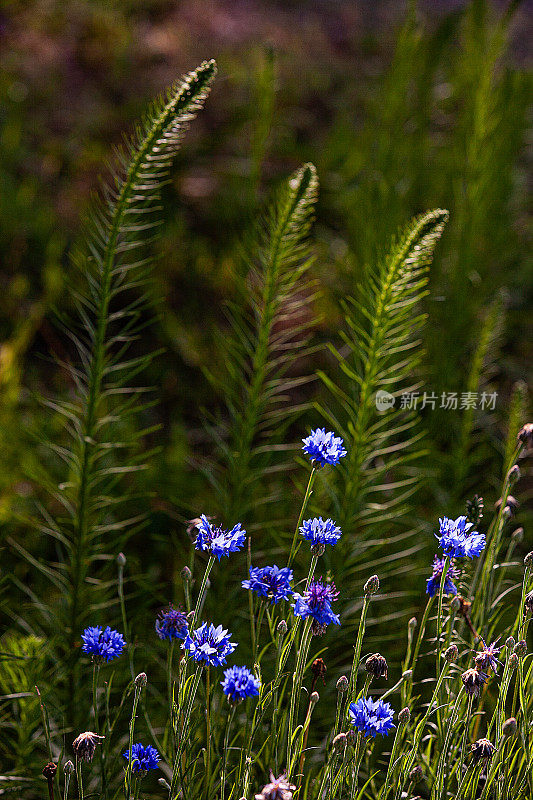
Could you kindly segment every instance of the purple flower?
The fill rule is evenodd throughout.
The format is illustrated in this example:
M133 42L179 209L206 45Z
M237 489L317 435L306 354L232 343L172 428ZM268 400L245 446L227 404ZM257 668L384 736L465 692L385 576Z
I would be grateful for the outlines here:
M224 679L221 683L224 692L228 698L230 703L235 704L249 697L259 695L260 682L246 666L234 666L224 671Z
M496 657L499 653L502 647L497 647L497 640L488 646L485 641L481 638L482 649L475 654L475 659L476 667L481 671L486 670L489 666L496 675L497 673L497 665L500 663Z
M332 519L324 520L320 517L311 519L305 520L299 530L304 539L310 542L312 547L319 545L324 545L328 544L333 546L339 539L342 533L341 529L336 524Z
M246 537L246 532L238 522L230 531L224 530L221 526L213 527L205 515L201 515L200 520L197 526L198 533L195 542L195 549L203 551L207 551L211 554L219 559L223 556L229 556L229 552L236 552L242 549L245 543Z
M296 602L294 606L294 614L303 618L312 617L313 621L311 629L314 635L322 635L330 623L340 625L340 621L339 616L334 613L332 609L332 604L338 597L338 593L333 583L328 584L322 581L322 579L312 580L303 595L297 594L294 595Z
M131 761L131 768L132 772L146 774L149 770L157 768L160 757L158 751L150 745L144 746L140 743L132 744ZM122 755L129 761L129 750Z
M440 559L436 554L433 563L433 573L431 577L427 579L427 585L426 592L430 597L434 597L440 590L441 578L445 564L445 559ZM457 588L453 582L459 578L460 572L453 564L450 564L445 577L443 591L446 595L457 595Z
M216 627L212 624L204 623L194 631L188 632L181 649L187 649L191 656L195 661L214 666L220 666L226 663L226 657L234 651L238 644L230 641L231 634L220 625Z
M291 583L293 576L293 571L287 567L281 569L274 565L261 568L256 568L250 567L250 577L242 582L242 587L255 592L261 597L269 599L272 603L276 603L282 600L288 600L293 594Z
M473 524L467 521L466 516L460 516L455 521L445 517L439 520L440 526L439 534L436 537L445 555L454 558L464 557L471 558L479 556L485 547L486 540L484 535L480 534L475 531L470 532Z
M334 466L339 463L340 458L344 457L347 453L343 446L343 440L339 437L335 437L333 432L326 432L324 428L317 428L306 438L302 440L304 452L308 455L311 461L315 466L322 467L328 464Z
M166 639L170 640L175 639L185 639L188 629L186 615L181 608L175 608L170 604L167 608L159 612L155 625L156 632L160 639Z
M349 716L351 724L366 737L371 736L375 738L378 734L382 736L388 735L389 731L396 726L393 723L394 712L390 704L381 700L373 701L371 697L367 698L362 697L356 702L351 703L349 709Z
M108 626L104 629L100 626L86 628L82 635L82 651L92 656L95 661L108 662L120 656L126 644L122 635Z

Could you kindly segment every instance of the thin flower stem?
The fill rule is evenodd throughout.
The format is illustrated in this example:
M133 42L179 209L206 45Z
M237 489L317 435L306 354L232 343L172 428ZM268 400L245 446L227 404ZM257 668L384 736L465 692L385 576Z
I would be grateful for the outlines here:
M173 798L176 793L176 787L181 765L181 760L185 747L187 736L187 730L188 726L202 671L202 664L197 666L194 676L192 678L192 684L189 690L187 701L178 743L178 747L174 763L170 794Z
M442 612L444 589L445 582L450 563L450 557L446 555L441 576L438 597L438 607L436 625L436 676L438 677L440 670L440 642L442 619Z
M99 716L98 709L98 681L100 669L100 664L94 660L93 667L92 694L93 696L93 712L95 728L95 733L100 734ZM102 795L104 799L107 798L107 778L105 766L105 755L104 748L103 746L99 748L99 756L102 785Z
M223 750L223 761L221 775L221 800L225 800L225 788L227 764L229 740L230 729L235 715L236 704L232 704L230 713L227 717L226 729L225 732Z
M473 700L473 695L468 697L466 718L464 728L462 740L460 756L459 763L459 770L462 770L463 766L465 762L466 744L468 737L468 733L471 715Z
M215 561L215 557L211 555L208 560L198 595L191 626L191 631L195 630L202 607L205 599L207 588L208 579Z
M84 800L84 794L82 772L82 762L77 756L75 760L76 766L76 773L78 786L78 790L79 800Z
M63 800L68 800L69 789L71 780L71 772L65 771L64 776L64 789Z
M386 799L390 791L392 791L393 786L391 782L392 781L396 764L396 755L400 745L403 733L404 726L399 724L396 730L392 750L389 758L389 762L383 790L383 794L380 794L380 798Z
M313 465L309 478L306 490L300 512L297 524L294 533L287 565L289 568L297 551L297 543L299 531L308 502L311 495L317 468Z
M464 687L463 686L457 695L447 725L445 737L437 765L436 775L431 796L432 800L440 796L444 783L444 774L447 764L448 752L451 739L454 732L457 721L460 703L461 704Z
M174 645L174 640L172 639L169 645L167 655L167 694L169 710L171 749L171 757L173 758L175 750L175 736L174 713L173 682L172 674Z
M275 771L278 775L278 744L279 734L277 721L278 717L278 696L281 670L280 666L281 660L281 651L283 644L283 638L282 634L278 633L278 638L276 656L276 664L273 685L273 707L272 726L271 737L273 741Z
M139 700L142 690L142 685L136 685L135 688L134 698L129 726L129 736L128 759L125 777L125 794L126 800L130 800L131 794L132 770L132 754L134 734L136 716Z
M362 733L358 731L354 757L354 768L352 776L352 782L350 792L350 800L354 800L355 795L358 785L358 777L360 765L364 754L364 737Z
M370 597L365 595L363 602L354 652L354 656L350 676L349 689L347 693L346 704L348 707L355 698L357 683L357 674L360 663L361 650L366 626L366 618Z
M254 665L257 661L257 658L259 646L259 641L261 625L263 621L264 614L266 606L265 602L260 601L259 610L256 626L256 632L253 650L253 659Z
M211 753L211 709L210 696L211 692L210 677L210 666L208 665L206 669L206 779L205 784L206 800L207 800L210 777Z
M312 622L312 618L308 617L305 621L302 637L298 653L296 667L293 676L293 681L290 704L289 719L287 738L287 762L289 766L286 778L290 778L292 769L292 742L295 724L298 716L299 698L306 661L310 644L310 631Z

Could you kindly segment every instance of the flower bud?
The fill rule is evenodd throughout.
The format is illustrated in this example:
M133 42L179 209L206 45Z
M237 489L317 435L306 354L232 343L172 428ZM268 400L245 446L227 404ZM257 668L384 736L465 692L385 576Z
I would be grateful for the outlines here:
M502 732L505 737L509 737L514 735L517 730L517 723L516 718L512 717L504 721L502 728Z
M417 622L417 618L415 617L411 617L408 623L409 630L414 631L414 629L416 629L418 623Z
M341 753L344 749L346 745L346 741L347 737L346 733L339 733L333 740L332 745L335 753Z
M512 636L508 637L505 643L506 647L508 651L512 651L516 643L514 638Z
M377 575L372 575L367 581L364 586L364 592L365 596L369 596L376 593L380 587L380 583L379 579Z
M380 653L374 653L367 658L365 664L365 671L373 678L379 678L384 677L386 681L388 677L388 667L386 659Z
M196 611L192 610L187 614L186 618L188 623L191 624L192 624L193 621L195 616L195 612Z
M512 652L519 657L524 657L527 653L527 644L525 640L519 640L516 644Z
M319 700L319 693L315 691L310 695L310 705L312 706L316 705Z
M519 663L519 659L516 653L513 652L509 657L508 664L510 670L513 671L517 668Z
M171 791L171 787L165 778L159 778L158 781L159 785L160 785L168 791L170 792Z
M136 677L134 682L136 687L144 688L147 684L147 677L146 673L142 672L136 676Z
M520 430L517 437L520 442L528 449L533 446L533 423L526 423Z
M527 567L533 566L533 551L530 551L524 558L524 565Z
M512 538L513 542L519 544L523 541L524 531L522 527L518 527L520 528L515 529L512 534Z
M53 762L48 762L42 770L42 774L46 779L50 784L53 780L57 771L57 765Z
M116 562L119 567L124 568L126 565L127 561L126 556L121 551L116 557Z
M311 666L311 670L317 682L320 678L325 686L325 675L327 671L327 667L324 661L320 656L312 662Z
M191 581L192 577L192 573L189 567L188 566L184 566L181 571L181 577L184 583L188 583Z
M64 774L70 776L74 771L74 765L72 761L71 760L67 760L64 765L63 768Z
M516 463L509 471L507 476L507 480L510 486L513 486L520 478L520 469Z
M346 676L342 674L339 678L336 685L337 691L340 693L345 693L348 689L349 684Z
M408 669L403 672L402 677L403 681L406 682L411 681L413 676L413 671L412 669Z
M411 713L409 708L407 707L403 707L398 714L398 719L399 723L403 724L407 724L410 721L411 717Z
M445 660L449 663L454 663L458 656L458 650L457 645L453 644L448 647L444 653Z
M277 627L277 631L279 635L284 636L287 632L288 627L287 626L287 622L283 619L278 623Z
M409 778L411 782L416 783L420 782L423 777L423 771L421 765L415 765L409 773Z
M525 613L528 613L533 614L533 590L526 595L524 605L525 609Z

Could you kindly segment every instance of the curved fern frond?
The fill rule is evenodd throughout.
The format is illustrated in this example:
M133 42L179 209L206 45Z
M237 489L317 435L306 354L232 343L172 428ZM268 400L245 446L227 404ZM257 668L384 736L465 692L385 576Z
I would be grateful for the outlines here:
M313 291L306 274L311 263L307 241L317 194L318 181L314 165L305 164L287 181L272 204L253 242L248 246L250 266L240 288L240 297L228 308L232 333L223 341L225 369L221 377L210 376L223 395L227 411L226 419L212 430L218 449L217 491L223 512L230 520L236 513L243 516L257 503L256 490L261 487L265 503L265 486L261 485L272 465L270 458L273 449L269 441L283 441L281 431L286 429L301 408L294 396L299 387L310 379L298 372L297 364L307 352L312 319L309 309ZM285 469L286 464L276 464L276 471Z
M354 566L365 548L370 526L400 520L406 513L409 498L417 489L420 477L414 463L421 454L422 431L419 418L411 401L420 388L416 383L416 370L422 352L417 336L426 316L418 308L419 301L427 293L428 269L434 249L448 218L448 211L436 210L417 217L393 243L388 254L377 267L368 271L355 299L344 302L345 328L341 334L345 346L332 350L340 365L337 378L321 373L321 377L336 401L334 412L321 411L346 441L348 455L338 468L339 481L334 490L335 513L344 533L342 559L344 567ZM392 406L381 412L376 404L376 393L381 390L390 394Z
M159 197L187 125L204 103L217 68L212 60L190 73L154 103L128 144L118 154L119 171L110 187L103 187L103 202L96 206L89 224L87 255L75 259L81 279L70 287L79 319L75 328L70 320L62 325L76 349L75 363L65 365L77 391L73 400L48 404L62 418L72 444L54 448L69 471L63 483L53 489L53 499L62 516L54 518L45 511L40 530L52 537L62 552L49 577L63 601L52 621L58 647L68 662L83 627L88 624L95 607L90 603L87 582L100 580L95 561L105 561L107 552L116 553L122 541L143 525L142 514L133 513L128 506L134 498L129 478L144 466L138 444L150 430L139 425L139 414L147 408L146 388L138 384L138 377L155 354L144 346L142 334L147 325L147 282L151 260L147 245L159 222L161 209ZM77 665L68 663L70 708L76 708ZM100 604L108 602L108 587L101 581Z

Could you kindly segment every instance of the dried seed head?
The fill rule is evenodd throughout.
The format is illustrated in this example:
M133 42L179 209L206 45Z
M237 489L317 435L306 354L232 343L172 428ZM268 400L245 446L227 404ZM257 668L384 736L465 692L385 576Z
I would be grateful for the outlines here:
M484 762L486 764L491 758L496 750L496 748L487 738L483 738L476 741L471 747L472 758L474 763Z
M445 660L449 663L454 663L458 656L458 650L457 645L453 644L448 647L444 653Z
M287 622L283 619L278 623L277 628L277 632L282 636L284 636L287 632Z
M513 736L517 730L517 722L515 717L508 718L503 724L502 731L504 736L507 737Z
M53 762L48 762L42 770L42 774L46 779L50 784L53 780L57 771L57 765Z
M524 565L527 567L533 566L533 551L530 551L524 558Z
M335 753L341 753L344 749L346 745L346 739L347 737L345 733L339 733L333 740L332 744Z
M347 677L343 675L339 677L339 678L336 685L337 691L340 693L345 693L348 689L349 683Z
M411 717L411 713L409 707L404 707L406 708L401 709L399 713L398 714L398 721L402 724L406 724L410 721Z
M533 445L533 423L527 423L519 430L517 439L529 450Z
M487 676L482 672L475 668L467 669L462 675L461 678L467 692L470 696L479 697L482 685L486 682Z
M513 652L509 657L508 664L510 670L513 671L517 668L519 663L519 659L516 653Z
M377 575L372 575L367 581L364 586L364 592L365 596L369 596L376 593L380 587L380 583L379 579Z
M421 765L415 765L409 773L409 778L411 782L416 783L420 782L423 777L423 771Z
M63 768L65 775L71 775L74 771L74 765L72 761L71 760L67 760L64 765Z
M524 605L526 614L527 613L533 614L533 590L526 595Z
M524 640L519 640L516 644L512 652L519 657L524 657L527 653L527 642Z
M311 668L316 682L317 682L320 678L325 686L325 675L327 671L327 666L322 658L318 657L312 663Z
M386 659L380 653L374 653L367 658L365 664L365 671L373 678L379 678L384 677L386 680L388 677L388 667Z
M136 676L136 677L134 682L136 687L144 688L147 684L147 677L146 673L142 672Z
M192 577L192 573L189 567L188 566L184 566L181 571L181 577L183 581L183 582L188 583L191 581Z
M77 758L88 762L92 761L96 747L105 737L89 731L87 731L80 734L72 743L73 750Z
M126 566L127 561L126 556L121 551L116 557L116 561L118 566L122 568Z

